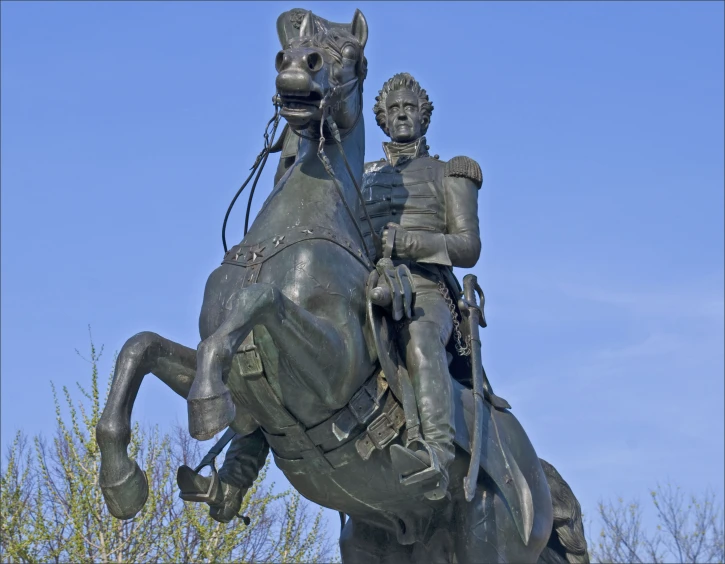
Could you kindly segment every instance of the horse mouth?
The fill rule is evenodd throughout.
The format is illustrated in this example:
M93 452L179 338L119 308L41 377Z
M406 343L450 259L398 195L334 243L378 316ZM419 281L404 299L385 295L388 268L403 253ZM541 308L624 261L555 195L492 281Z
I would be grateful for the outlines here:
M279 93L282 104L280 114L289 121L302 123L310 120L313 116L319 112L322 96L317 92L312 91L303 94L299 93ZM295 123L290 124L295 125Z

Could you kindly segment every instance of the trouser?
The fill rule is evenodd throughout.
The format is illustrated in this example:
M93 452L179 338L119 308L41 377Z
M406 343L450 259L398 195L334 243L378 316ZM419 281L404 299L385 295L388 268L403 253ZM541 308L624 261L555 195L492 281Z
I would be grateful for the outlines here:
M406 363L415 392L419 410L421 429L424 438L428 444L436 453L443 468L447 467L454 457L455 449L453 441L455 436L453 393L447 358L446 345L451 335L453 327L450 309L439 290L437 280L412 273L416 289L415 308L412 319L405 323L401 330L402 346L405 352Z

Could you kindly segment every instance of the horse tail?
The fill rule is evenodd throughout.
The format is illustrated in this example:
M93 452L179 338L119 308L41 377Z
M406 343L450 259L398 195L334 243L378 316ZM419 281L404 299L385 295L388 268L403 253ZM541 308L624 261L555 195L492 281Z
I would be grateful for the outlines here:
M553 507L553 523L552 532L548 543L538 560L539 564L590 564L589 556L585 537L580 504L574 495L570 487L553 466L544 460L540 459L543 470L550 488Z

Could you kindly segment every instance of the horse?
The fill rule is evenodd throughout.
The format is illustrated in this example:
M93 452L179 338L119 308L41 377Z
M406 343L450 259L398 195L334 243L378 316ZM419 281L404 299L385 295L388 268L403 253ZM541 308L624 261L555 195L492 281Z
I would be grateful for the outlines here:
M101 459L99 482L109 511L115 518L130 519L141 510L149 493L145 474L128 455L133 403L145 374L153 374L187 400L190 435L204 441L229 426L242 435L261 430L271 447L277 466L306 499L348 515L340 536L342 562L573 562L575 549L559 529L581 523L573 493L565 506L553 507L550 486L554 473L545 470L515 418L506 410L499 418L502 435L514 437L510 457L529 491L527 530L522 535L520 521L496 478L480 473L472 502L465 500L462 486L470 457L461 447L450 469L450 496L436 502L426 499L420 485L404 485L385 446L402 442L398 434L406 421L385 377L368 323L368 279L377 251L367 245L357 218L363 205L358 189L363 172L365 131L362 110L368 25L359 9L349 24L334 24L310 13L292 10L277 26L283 48L275 58L277 99L281 115L301 139L296 159L282 174L243 240L226 253L223 263L208 277L199 322L201 342L195 350L150 332L141 332L125 342L118 356L109 396L96 430ZM373 429L372 419L388 423Z

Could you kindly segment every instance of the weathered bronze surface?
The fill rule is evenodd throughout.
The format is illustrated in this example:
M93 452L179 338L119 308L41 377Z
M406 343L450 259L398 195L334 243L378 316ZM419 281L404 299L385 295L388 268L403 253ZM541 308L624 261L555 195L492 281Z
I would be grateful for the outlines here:
M478 327L486 324L469 278L463 296L451 266L473 267L480 251L476 197L482 181L479 164L465 156L446 161L429 155L425 137L433 108L424 89L408 74L398 74L383 86L374 109L377 121L392 140L384 145L385 158L365 165L362 87L366 74L367 21L359 10L349 24L333 23L298 8L281 14L276 25L282 49L276 56L276 105L287 124L280 140L262 153L281 152L274 188L242 242L232 247L208 280L199 322L201 342L196 351L147 331L129 339L119 354L111 390L96 432L102 455L100 484L110 512L119 519L133 518L144 505L149 491L146 476L128 454L131 409L143 377L151 372L188 401L190 435L206 440L228 427L232 430L197 468L180 467L177 478L183 499L209 503L211 517L227 523L237 516L242 499L271 450L278 467L304 497L347 515L339 541L343 562L587 562L578 502L554 468L540 460L506 401L494 395L481 365ZM197 473L231 439L223 467L207 479Z

